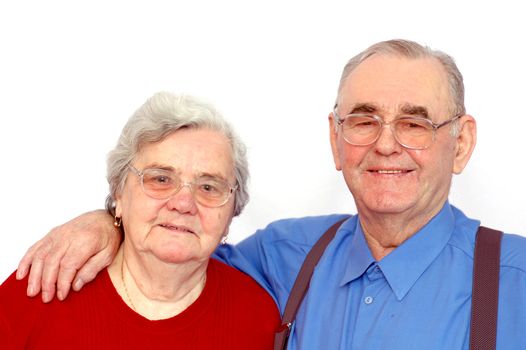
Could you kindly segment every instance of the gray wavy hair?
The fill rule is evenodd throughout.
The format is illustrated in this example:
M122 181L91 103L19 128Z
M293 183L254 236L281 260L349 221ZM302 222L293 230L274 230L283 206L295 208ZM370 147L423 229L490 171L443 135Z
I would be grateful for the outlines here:
M249 172L245 146L231 126L212 105L188 95L178 95L167 92L159 92L148 99L130 118L124 127L115 148L108 154L107 163L107 179L110 189L110 193L106 200L106 209L115 216L115 198L123 189L128 173L128 167L144 144L161 141L169 135L182 128L206 128L218 131L228 138L232 148L232 156L237 187L234 200L234 216L239 215L249 200L248 187Z
M454 115L462 115L466 113L464 101L464 85L462 75L452 57L441 51L435 50L412 41L400 39L394 39L392 40L384 41L374 44L349 60L345 66L341 75L335 107L337 106L343 86L347 78L350 74L357 66L368 58L375 54L391 55L415 59L420 58L435 58L441 63L445 71L449 85L450 96L452 100L451 113ZM457 133L455 130L458 123L454 123L455 127L452 128L452 132Z

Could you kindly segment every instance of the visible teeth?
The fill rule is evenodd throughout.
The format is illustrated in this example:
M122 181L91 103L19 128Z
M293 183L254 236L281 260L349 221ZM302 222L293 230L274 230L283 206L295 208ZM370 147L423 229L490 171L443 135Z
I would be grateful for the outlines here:
M401 170L378 170L378 173L383 174L398 174L404 172Z

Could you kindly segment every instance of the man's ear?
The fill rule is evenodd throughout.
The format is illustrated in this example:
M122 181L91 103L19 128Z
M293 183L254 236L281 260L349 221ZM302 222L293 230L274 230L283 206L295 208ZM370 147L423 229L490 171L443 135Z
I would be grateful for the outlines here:
M336 169L338 171L342 170L339 151L338 146L338 139L337 126L333 112L331 112L328 117L329 123L329 128L331 147L334 161Z
M474 118L470 115L465 115L459 118L458 124L459 132L456 141L455 152L456 152L454 161L453 170L453 174L460 174L463 170L467 164L472 154L476 144L477 134L476 126L476 122Z

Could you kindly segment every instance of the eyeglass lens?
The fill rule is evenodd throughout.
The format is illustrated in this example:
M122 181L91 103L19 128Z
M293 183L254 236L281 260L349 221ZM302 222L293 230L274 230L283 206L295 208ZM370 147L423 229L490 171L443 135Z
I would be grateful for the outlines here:
M173 172L160 169L145 169L142 173L142 185L146 194L153 198L160 199L167 199L179 191L184 186L189 184L196 201L205 206L215 207L223 205L228 199L232 191L229 185L224 181L215 177L207 176L200 177L191 183L185 183Z
M410 117L401 117L391 122L390 126L397 140L404 146L417 149L421 149L429 147L433 141L434 133L433 125L427 119ZM344 119L342 126L345 139L352 144L359 145L367 145L376 141L382 130L382 122L371 116L356 116L350 115Z

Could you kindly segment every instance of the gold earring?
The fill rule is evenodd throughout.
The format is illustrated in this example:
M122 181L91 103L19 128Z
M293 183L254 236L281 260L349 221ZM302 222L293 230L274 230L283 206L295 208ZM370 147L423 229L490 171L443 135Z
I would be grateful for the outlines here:
M119 227L121 226L122 222L122 218L120 217L115 216L115 219L113 225L118 228Z

